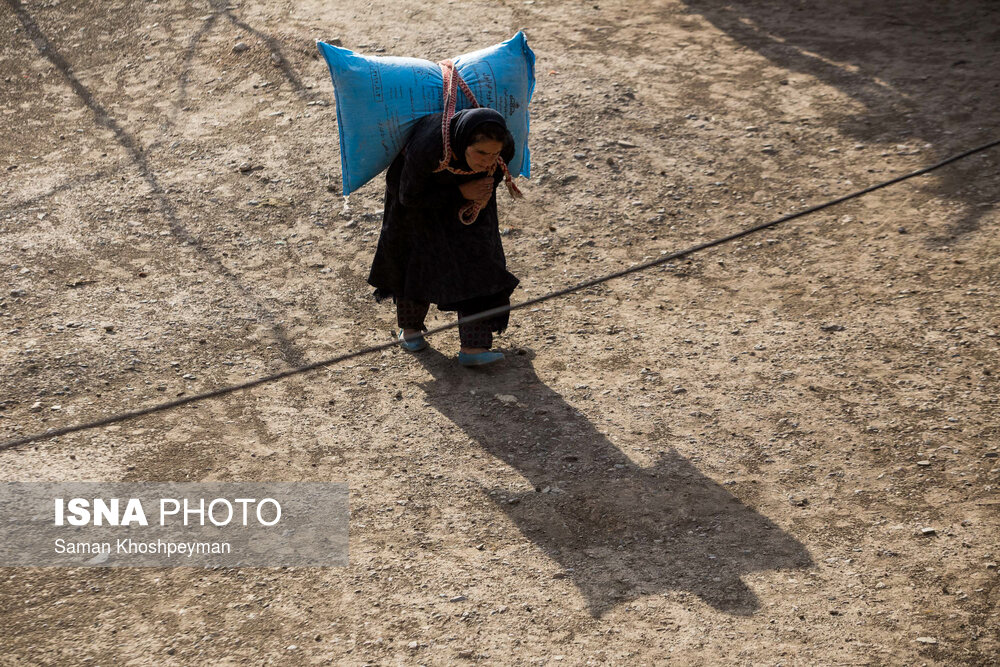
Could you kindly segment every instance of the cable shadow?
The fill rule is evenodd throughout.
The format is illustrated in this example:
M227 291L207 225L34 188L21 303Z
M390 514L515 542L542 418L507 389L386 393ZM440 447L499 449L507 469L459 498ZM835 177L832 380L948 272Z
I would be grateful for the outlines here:
M305 99L313 99L318 96L318 92L307 89L302 83L298 75L285 58L279 42L273 37L257 30L232 14L226 0L210 0L210 5L215 11L224 15L231 23L253 35L265 43L272 54L275 65L281 69L282 73L292 86L297 95Z
M758 571L807 568L814 564L805 546L720 486L674 450L662 452L659 461L650 468L639 467L558 394L539 379L531 363L533 355L511 357L494 368L466 369L431 348L415 355L434 379L417 384L426 392L427 401L488 452L520 472L536 490L514 498L503 488L487 489L487 493L523 534L562 567L585 598L591 616L600 617L616 605L647 595L676 591L691 592L716 609L734 615L751 615L762 607L756 595L743 580L743 575Z
M187 88L189 81L189 75L191 68L191 63L201 39L209 32L214 25L217 19L218 14L212 14L203 23L196 32L190 39L181 59L182 70L179 79L178 93L174 103L175 109L182 107L187 95Z
M161 214L168 222L172 235L180 241L187 243L235 287L254 308L256 320L271 323L271 333L284 360L289 366L299 366L305 363L305 352L290 340L285 331L247 286L217 258L212 254L210 248L185 228L180 221L175 207L166 194L137 141L108 112L94 97L90 90L78 80L68 62L51 43L19 0L4 0L11 7L36 49L61 72L75 93L92 112L97 125L111 131L137 168L156 199Z
M995 103L1000 87L996 49L1000 19L1000 4L992 0L971 0L959 3L944 3L933 0L888 0L878 3L855 0L828 2L823 0L765 1L734 3L727 0L684 0L690 13L700 15L739 44L753 50L785 70L808 74L838 89L865 107L863 112L827 114L825 121L857 141L925 143L934 147L933 153L943 157L994 138L970 130L1000 127L1000 106ZM971 214L952 226L947 235L953 241L978 231L983 211L973 202L952 190L950 181L941 178L935 183L936 195L967 203ZM953 137L955 126L969 125L971 139L962 139L960 145ZM930 245L940 244L941 235L925 240Z
M106 178L112 174L112 170L102 170L88 175L69 180L45 192L36 195L11 207L0 210L0 214L12 214L18 210L32 206L41 202L62 192Z

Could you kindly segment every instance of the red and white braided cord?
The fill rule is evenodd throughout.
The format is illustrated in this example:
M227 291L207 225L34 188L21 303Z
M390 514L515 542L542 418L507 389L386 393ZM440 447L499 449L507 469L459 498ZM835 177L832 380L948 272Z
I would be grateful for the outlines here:
M443 157L435 172L444 171L459 175L472 175L480 172L468 171L455 168L450 165L451 160L455 157L450 145L450 125L455 112L459 87L473 108L481 107L473 93L456 69L451 59L439 62L442 71L444 108L442 118ZM496 163L486 172L488 176L493 176L497 167L503 171L506 186L512 197L522 199L523 195L514 182L506 164L502 157L498 157ZM473 224L487 201L469 201L459 211L459 219L464 225Z

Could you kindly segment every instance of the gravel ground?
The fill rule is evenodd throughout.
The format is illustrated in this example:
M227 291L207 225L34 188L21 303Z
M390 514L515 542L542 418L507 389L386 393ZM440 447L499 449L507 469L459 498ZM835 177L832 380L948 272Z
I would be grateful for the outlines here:
M1000 172L996 148L925 176L659 269L594 287L514 314L498 346L509 354L502 364L477 372L457 367L455 330L431 337L431 349L414 356L395 349L215 400L0 452L0 479L7 481L347 481L351 489L351 565L340 569L0 568L0 664L573 664L994 665L999 661L1000 354ZM365 280L378 235L383 185L378 178L342 204L332 85L313 41L338 39L359 52L441 59L493 44L523 28L538 58L530 143L535 165L522 202L501 197L501 227L519 301L743 228L904 173L999 137L1000 8L991 0L869 2L669 0L347 2L6 0L0 1L0 440L235 383L387 340L395 319L388 304L375 304ZM432 308L429 327L450 321Z

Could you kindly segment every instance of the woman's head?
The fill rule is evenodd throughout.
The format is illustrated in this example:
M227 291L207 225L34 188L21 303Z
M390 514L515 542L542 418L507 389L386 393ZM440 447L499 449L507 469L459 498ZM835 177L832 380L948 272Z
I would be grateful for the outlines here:
M513 141L502 115L494 110L485 108L462 110L454 118L452 124L452 144L455 154L473 171L486 171L495 163L508 144L512 145Z
M471 170L479 172L488 170L491 165L495 164L503 149L506 130L493 123L487 123L480 126L473 135L470 144L466 147L464 157Z

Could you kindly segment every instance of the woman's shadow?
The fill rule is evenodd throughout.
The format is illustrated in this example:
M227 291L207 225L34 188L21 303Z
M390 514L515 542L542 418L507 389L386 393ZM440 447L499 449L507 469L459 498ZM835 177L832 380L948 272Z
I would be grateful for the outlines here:
M663 454L655 466L640 468L556 392L539 380L532 365L533 353L511 355L497 366L466 370L432 348L416 355L434 379L419 384L426 393L427 401L456 424L485 451L509 464L527 478L536 489L517 496L502 488L487 489L487 493L529 539L560 565L584 596L591 614L598 618L615 605L646 595L674 590L692 592L718 610L748 616L761 607L757 597L742 580L742 575L756 571L811 567L812 559L804 546L765 517L745 505L673 450Z

